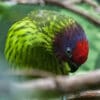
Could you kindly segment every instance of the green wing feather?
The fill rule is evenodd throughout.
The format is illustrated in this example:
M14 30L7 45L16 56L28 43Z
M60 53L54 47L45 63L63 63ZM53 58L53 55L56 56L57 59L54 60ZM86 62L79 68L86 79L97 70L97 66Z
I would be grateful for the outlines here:
M19 67L20 68L34 68L44 70L58 74L62 74L62 70L66 75L69 71L68 66L64 64L60 64L53 51L53 40L55 35L65 28L65 26L71 27L69 26L74 23L74 22L75 21L70 18L63 15L60 15L58 12L45 10L39 10L37 11L31 12L29 15L20 21L16 22L9 30L6 42L5 49L5 54L6 58L10 63L15 65Z

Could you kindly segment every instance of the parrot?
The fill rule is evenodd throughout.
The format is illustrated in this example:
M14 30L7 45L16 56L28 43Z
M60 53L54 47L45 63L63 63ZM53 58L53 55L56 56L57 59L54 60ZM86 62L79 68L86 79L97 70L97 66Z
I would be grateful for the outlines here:
M31 11L27 16L16 22L9 28L6 40L4 53L5 55L6 60L10 63L8 64L15 65L12 67L17 68L24 68L37 69L53 73L57 75L66 75L71 72L74 72L87 60L89 51L89 45L87 37L82 27L75 19L71 17L56 11L50 10L43 9L39 10Z

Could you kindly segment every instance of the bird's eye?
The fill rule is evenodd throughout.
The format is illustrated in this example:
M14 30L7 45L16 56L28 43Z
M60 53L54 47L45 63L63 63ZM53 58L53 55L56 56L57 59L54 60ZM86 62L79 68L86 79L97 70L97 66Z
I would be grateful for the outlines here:
M66 52L69 53L71 52L71 49L68 47L67 46Z
M67 56L71 58L72 54L71 56L71 49L72 48L68 47L67 46L66 51Z

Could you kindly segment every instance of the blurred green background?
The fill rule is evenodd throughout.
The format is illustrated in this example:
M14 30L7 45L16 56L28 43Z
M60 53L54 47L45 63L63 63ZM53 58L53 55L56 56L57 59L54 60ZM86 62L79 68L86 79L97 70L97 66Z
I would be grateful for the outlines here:
M8 3L0 2L0 72L2 72L1 68L4 68L3 72L4 70L5 72L5 67L9 67L8 66L4 58L4 52L5 42L8 30L13 23L21 19L25 16L31 11L38 9L46 9L55 10L59 12L60 13L62 13L72 17L79 22L85 31L87 35L89 42L89 55L88 59L86 63L82 65L76 73L80 73L93 70L98 69L100 68L100 25L96 25L82 16L73 12L56 5L46 4L48 5L30 4L21 4L13 5ZM76 5L78 9L80 9L85 10L89 12L90 16L94 16L96 19L100 20L100 12L98 13L95 11L93 7L89 6L90 5L83 3L81 3ZM19 97L22 100L26 100L24 96L27 94L23 95L19 93L17 96L15 91L12 87L12 91L11 91L14 96L9 96L9 93L6 95L7 99L5 100L19 100ZM0 99L4 100L6 99L1 99L5 97L5 95L4 94L2 98L0 93ZM1 76L2 77L0 73L0 80L1 78L2 80ZM57 100L59 99L55 99L53 100ZM96 0L99 1L100 3L100 0ZM45 94L48 95L48 93ZM31 99L26 99L29 100ZM5 0L1 0L3 1ZM8 95L9 97L8 99ZM16 98L18 99L15 99Z
M89 56L87 62L84 64L82 66L78 71L85 71L94 70L100 68L100 26L95 25L91 22L82 16L80 16L80 15L68 10L56 5L50 5L52 4L44 5L45 6L36 4L35 5L29 4L16 4L18 5L5 4L4 2L0 2L0 67L3 66L4 62L3 60L4 58L4 49L5 41L7 33L8 30L11 25L15 22L19 20L25 16L31 11L37 9L46 9L55 10L59 12L60 13L62 13L72 17L80 23L84 29L87 35L89 42L89 48L90 48L89 52ZM93 8L93 7L90 6L84 3L80 3L82 4L78 4L77 7L78 9L82 9L86 10L88 9L90 15L95 17L96 18L100 18L100 12L98 13L95 12Z

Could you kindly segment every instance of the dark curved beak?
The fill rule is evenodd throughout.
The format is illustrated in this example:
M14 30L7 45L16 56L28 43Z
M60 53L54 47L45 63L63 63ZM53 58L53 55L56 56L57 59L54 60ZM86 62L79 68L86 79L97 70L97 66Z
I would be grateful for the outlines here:
M77 64L71 60L71 56L67 53L66 54L68 63L70 67L71 71L69 72L74 72L78 69L81 64Z
M68 62L71 69L71 72L75 72L79 67L80 65L77 64L71 61Z

